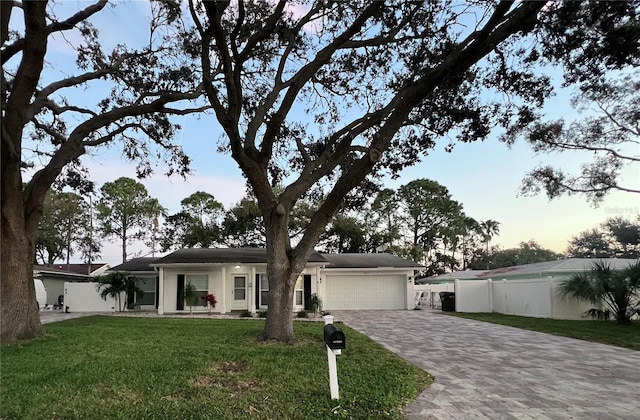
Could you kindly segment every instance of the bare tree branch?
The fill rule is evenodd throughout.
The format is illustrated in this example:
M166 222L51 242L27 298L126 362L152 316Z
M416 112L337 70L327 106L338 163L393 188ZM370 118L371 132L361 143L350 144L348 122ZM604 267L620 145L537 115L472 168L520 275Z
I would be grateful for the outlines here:
M47 26L44 34L47 36L51 33L65 31L71 29L81 22L103 9L109 1L107 0L99 0L94 4L85 8L64 21L59 22L55 22ZM16 54L25 48L26 38L20 38L13 43L5 47L1 52L1 61L3 65Z
M585 144L576 144L560 142L551 141L547 141L546 144L552 145L561 149L570 150L586 150L596 152L605 152L619 159L628 161L633 162L640 162L640 158L619 153L617 150L607 147L603 147L589 146Z
M66 141L66 137L49 125L44 124L39 121L38 119L34 118L33 117L32 121L36 128L42 130L55 139L58 143L62 144Z

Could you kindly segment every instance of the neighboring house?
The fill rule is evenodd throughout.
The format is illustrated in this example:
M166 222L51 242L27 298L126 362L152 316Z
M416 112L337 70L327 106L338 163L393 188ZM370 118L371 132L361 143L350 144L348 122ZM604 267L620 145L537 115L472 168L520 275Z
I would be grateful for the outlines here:
M145 259L135 259L109 270L127 272L135 278L152 278L154 274L158 275L156 299L158 314L182 313L190 310L183 297L185 285L191 283L196 287L198 298L197 305L192 307L193 311L208 311L201 297L211 293L219 300L214 312L248 311L253 312L268 309L269 280L266 273L267 263L266 249L257 248L213 248L201 249L195 248L179 250L150 262ZM321 298L324 310L353 309L413 309L413 276L422 266L389 254L322 254L314 252L309 259L295 286L294 299L294 311L309 309L310 296L315 293Z
M437 293L445 291L445 287L454 286L455 296L455 310L459 312L492 312L515 315L560 319L581 319L587 311L594 307L591 303L568 296L562 297L562 282L576 274L591 270L595 263L602 263L614 269L623 269L637 262L635 259L623 259L607 258L601 259L571 258L496 269L458 272L422 279L426 283L415 287L416 291L426 292L432 303L437 300Z
M106 263L94 263L90 264L54 264L53 267L62 270L78 274L88 275L92 277L97 277L101 275L110 268L110 265Z
M570 258L566 259L535 263L489 270L476 270L458 271L437 276L420 279L421 283L427 284L448 282L452 282L456 279L462 280L485 279L501 280L505 279L508 280L542 278L552 277L554 279L567 279L574 274L588 271L592 268L594 263L601 262L609 266L614 269L622 269L639 261L635 259L607 258Z
M488 270L465 270L463 271L458 271L452 272L430 277L423 277L415 280L416 285L421 284L440 284L453 283L454 280L458 279L462 280L473 279L483 279L482 275Z
M91 276L84 274L80 274L53 267L34 265L33 272L34 279L41 279L46 290L47 296L46 304L50 306L59 304L59 297L64 295L64 282L87 282L92 280Z

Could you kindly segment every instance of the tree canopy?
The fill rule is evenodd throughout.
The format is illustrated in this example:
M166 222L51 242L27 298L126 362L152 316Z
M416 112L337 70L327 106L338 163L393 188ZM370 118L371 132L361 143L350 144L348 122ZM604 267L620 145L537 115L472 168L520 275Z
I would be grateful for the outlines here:
M584 84L632 61L640 49L633 32L637 14L633 3L566 2L562 3L528 2L471 3L458 7L448 2L363 2L316 2L294 9L285 2L188 2L194 29L184 34L191 51L202 67L205 94L225 135L221 148L229 151L242 170L256 198L265 225L271 302L262 338L292 341L292 305L294 285L320 235L339 209L364 196L375 175L385 172L393 174L419 160L440 138L450 135L449 150L453 141L471 141L484 138L497 126L514 133L535 121L535 111L553 91L544 65L562 67L568 83ZM293 207L308 194L322 192L323 198L300 239L292 244L288 230ZM282 192L275 192L273 185L284 185Z
M551 199L567 194L582 194L594 205L599 204L607 193L617 190L640 194L640 189L632 175L630 186L619 183L621 172L625 167L637 172L640 161L636 152L640 138L638 104L640 97L640 4L636 1L608 2L602 0L552 5L553 19L544 24L549 39L541 42L540 54L550 58L552 63L562 63L564 86L574 87L573 105L583 115L572 122L554 115L550 118L538 112L531 113L531 124L508 130L504 138L509 142L520 136L530 143L537 152L558 152L565 153L588 152L590 161L583 164L579 174L572 174L560 167L542 165L532 170L523 180L521 192L525 194L537 194L543 192Z
M214 196L206 192L198 191L181 200L181 211L166 218L161 247L163 251L183 247L208 247L222 243L222 222L224 215L224 206L216 200Z
M165 210L155 198L150 197L144 185L130 178L122 177L114 181L105 183L101 188L101 196L96 207L100 230L105 237L114 237L120 241L122 249L122 263L126 261L128 256L127 245L134 239L142 239L154 233L154 224L159 216L164 214Z
M57 261L65 258L68 264L71 256L79 252L83 258L91 254L95 257L100 252L100 247L95 238L92 231L90 209L88 203L79 195L69 192L60 192L52 189L47 193L44 204L42 217L39 222L38 235L36 241L36 258L40 260L40 264L51 265Z
M640 215L634 220L628 219L621 217L613 217L608 219L597 227L592 228L582 232L570 239L567 247L566 254L569 257L584 258L640 258Z
M542 262L557 260L563 257L563 255L542 247L534 239L529 241L520 243L517 248L500 249L497 247L492 247L488 252L480 248L475 249L467 268L477 270L495 269L500 268Z
M2 246L0 252L1 342L9 342L42 334L39 318L32 304L35 294L32 277L36 237L46 193L54 183L65 184L87 192L92 186L81 163L81 156L116 143L120 145L124 156L136 162L138 175L148 175L154 160L165 161L168 173L187 173L189 160L180 148L170 143L178 127L169 117L206 109L196 101L202 92L197 69L190 61L181 59L182 44L169 27L180 23L175 15L153 2L147 41L136 47L118 44L111 49L102 48L100 35L89 20L107 7L107 0L97 0L74 12L57 15L63 4L44 1L0 2L0 25L2 76L0 83L1 119L0 177ZM50 46L57 39L76 54L75 60L64 57L60 71L51 71L48 62L55 49Z
M178 128L168 116L211 108L224 134L217 149L231 153L246 178L262 218L267 249L271 304L262 338L292 341L292 305L295 283L321 234L338 211L359 205L378 188L377 178L385 173L394 176L417 161L442 140L447 151L457 142L476 141L501 128L514 138L539 120L536 111L553 92L548 72L551 67L564 72L565 84L587 90L612 72L636 65L640 55L637 2L424 2L318 2L295 4L286 1L188 2L188 16L181 16L178 2L153 2L149 43L137 49L118 46L112 51L102 51L98 33L86 20L103 9L107 1L98 1L69 18L54 18L48 11L48 2L2 2L2 152L2 240L14 244L11 253L2 246L2 340L39 334L36 314L22 309L34 295L27 281L45 193L56 180L84 187L79 158L89 149L120 141L126 156L139 161L138 174L149 174L152 143L173 166L168 171L185 172L189 159L170 141ZM41 79L50 35L74 29L81 35L76 72L52 83ZM68 103L63 96L65 89L83 88L105 79L112 88L106 96L88 95L93 104ZM30 163L23 156L25 138L33 138L37 155L45 159L23 190L22 169ZM292 221L301 200L323 197L305 216L309 220L303 233ZM24 32L12 31L11 16L24 16ZM207 104L192 103L203 93Z

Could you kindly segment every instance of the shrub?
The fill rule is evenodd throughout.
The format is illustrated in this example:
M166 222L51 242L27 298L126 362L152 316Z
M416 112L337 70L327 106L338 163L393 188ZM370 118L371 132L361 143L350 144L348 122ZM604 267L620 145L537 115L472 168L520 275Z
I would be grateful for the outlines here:
M214 294L207 294L206 296L202 296L202 299L205 300L209 309L209 314L211 314L211 310L214 309L217 303L217 300Z
M592 314L598 315L598 311L603 311L602 316L607 311L614 316L618 324L626 325L631 323L631 319L640 304L638 300L637 295L640 290L640 263L631 264L626 268L617 270L612 268L604 262L596 262L591 270L583 273L576 274L561 284L561 298L572 296L580 300L587 301L595 305L601 305L602 309L597 308ZM586 311L588 316L590 311Z
M308 318L308 312L304 310L302 310L298 312L297 315L298 318Z
M248 310L244 310L241 314L240 316L244 318L251 318L253 317L253 313Z
M262 310L257 312L257 317L262 318L266 318L267 316L267 312L266 310Z
M197 304L197 290L194 284L190 283L186 284L184 288L184 293L183 291L185 301L188 305L189 306L190 314L192 314L192 306Z
M310 311L313 313L314 317L320 312L322 311L322 302L321 298L316 294L318 293L315 293L310 296L309 305Z

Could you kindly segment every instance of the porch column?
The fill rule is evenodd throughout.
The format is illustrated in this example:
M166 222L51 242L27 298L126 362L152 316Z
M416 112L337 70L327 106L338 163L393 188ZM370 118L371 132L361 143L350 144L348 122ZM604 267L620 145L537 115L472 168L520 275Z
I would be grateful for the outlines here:
M406 273L405 278L406 292L405 297L406 295L406 309L411 310L415 308L415 296L414 277L413 273Z
M248 280L249 305L249 309L252 314L256 313L255 290L256 287L258 287L256 284L256 271L255 266L252 266L251 271L251 276Z
M219 302L221 305L221 312L222 314L226 313L226 267L222 265L221 270L221 277L222 281L221 290L222 290L221 297L221 301Z
M163 315L164 313L164 308L163 310L164 302L164 268L160 266L159 271L159 284L157 292L158 294L158 307L157 311L159 315Z

